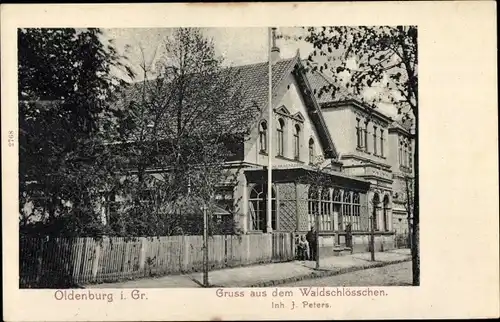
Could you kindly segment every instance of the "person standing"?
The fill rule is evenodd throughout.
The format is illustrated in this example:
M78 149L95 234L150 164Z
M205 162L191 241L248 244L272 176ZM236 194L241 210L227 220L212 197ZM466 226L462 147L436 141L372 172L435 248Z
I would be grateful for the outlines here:
M306 235L306 239L309 245L309 248L310 260L316 260L316 246L317 242L316 237L316 232L313 226L310 230Z
M306 240L304 235L302 235L299 240L298 247L299 254L298 255L299 260L308 260L309 258L309 245L307 241Z

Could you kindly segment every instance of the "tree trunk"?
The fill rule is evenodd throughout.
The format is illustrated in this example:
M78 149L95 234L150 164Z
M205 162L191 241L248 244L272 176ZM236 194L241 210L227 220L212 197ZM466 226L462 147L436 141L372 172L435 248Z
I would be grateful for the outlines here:
M413 199L414 205L413 209L412 238L411 246L412 260L412 264L413 286L420 286L420 271L419 236L419 160L418 156L419 152L418 125L418 118L416 118L415 134L414 136L415 142L414 165L414 190Z
M419 286L420 284L420 266L419 245L419 225L415 223L412 232L412 268L413 282L413 286Z

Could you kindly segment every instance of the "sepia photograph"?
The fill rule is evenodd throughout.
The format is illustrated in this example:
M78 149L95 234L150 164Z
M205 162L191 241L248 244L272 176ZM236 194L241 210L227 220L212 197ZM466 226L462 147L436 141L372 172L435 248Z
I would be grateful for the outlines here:
M301 286L419 286L418 153L418 28L414 26L327 26L323 27L253 28L18 28L19 180L19 288L127 288Z
M0 5L1 63L3 320L8 321L167 321L433 319L500 318L499 245L498 117L496 3L492 1L357 1L351 2L103 4L4 4Z

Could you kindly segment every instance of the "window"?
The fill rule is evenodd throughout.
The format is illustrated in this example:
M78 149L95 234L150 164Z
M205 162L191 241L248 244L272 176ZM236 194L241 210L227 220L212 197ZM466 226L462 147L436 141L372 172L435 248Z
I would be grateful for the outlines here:
M311 187L309 188L308 197L308 220L309 228L314 227L315 223L315 216L318 215L319 209L319 197L318 190L315 188Z
M220 187L216 189L215 196L215 200L218 206L227 211L231 213L234 211L234 201L233 196L234 188L231 186L223 186L225 187Z
M283 156L284 154L284 134L285 124L282 118L278 120L277 135L277 152L278 156Z
M344 191L343 197L342 214L342 225L341 229L344 230L346 229L348 223L351 223L351 216L352 212L351 205L351 192L349 191Z
M413 166L413 158L411 144L409 147L409 168L411 169Z
M404 158L403 163L404 161L403 165L405 166L408 166L408 145L405 141L404 150Z
M267 150L267 124L266 122L262 122L260 125L259 133L260 151L262 152L266 152Z
M384 231L389 231L389 210L388 212L389 204L389 197L386 195L385 194L383 201L383 223Z
M358 192L353 192L352 201L352 217L353 215L352 222L352 230L360 230L360 196Z
M372 218L372 223L371 222L370 225L371 228L371 224L373 224L373 230L377 231L378 229L379 231L379 222L378 224L379 216L378 211L380 208L380 198L378 193L375 193L375 194L372 200L373 211Z
M321 211L320 230L323 231L332 231L333 229L332 210L332 201L331 197L330 190L329 188L323 188L321 191Z
M315 154L314 147L314 141L311 137L310 139L309 142L309 148L308 146L309 152L309 163L313 163L314 161Z
M357 146L358 148L362 148L363 147L362 134L362 129L360 125L360 119L358 118L356 118L357 125L356 126L356 132Z
M341 210L342 202L342 190L335 188L333 191L332 196L333 194L333 204L334 212L335 210L338 214L338 222L337 224L338 226L334 228L336 229L341 229L343 220L342 219L341 213L342 209Z
M399 159L399 163L402 167L403 163L403 154L402 150L403 144L401 139L399 142L399 155L398 153Z
M154 189L152 188L145 188L141 190L138 192L139 199L142 205L151 205L155 203L156 199L156 194Z
M364 148L365 152L368 152L368 122L365 123L364 134Z
M258 231L265 231L267 226L267 197L266 199L267 191L267 185L257 185L253 187L250 193L249 206L249 230ZM271 210L271 218L272 228L276 230L276 198L274 188L272 189Z
M377 155L377 128L375 125L373 128L373 151L374 155Z
M384 157L384 132L381 128L380 131L380 156Z
M360 194L357 192L348 191L344 191L343 197L342 212L342 224L341 229L345 231L347 224L351 224L352 231L360 230L360 207L361 209L360 200Z
M294 158L297 160L299 160L300 156L300 127L299 125L295 125L294 142Z

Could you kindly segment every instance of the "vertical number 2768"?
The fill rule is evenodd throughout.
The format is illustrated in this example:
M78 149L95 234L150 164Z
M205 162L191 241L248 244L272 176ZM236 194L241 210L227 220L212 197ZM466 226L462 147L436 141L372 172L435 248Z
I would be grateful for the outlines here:
M14 130L13 132L12 130L8 132L8 146L10 147L14 147Z

